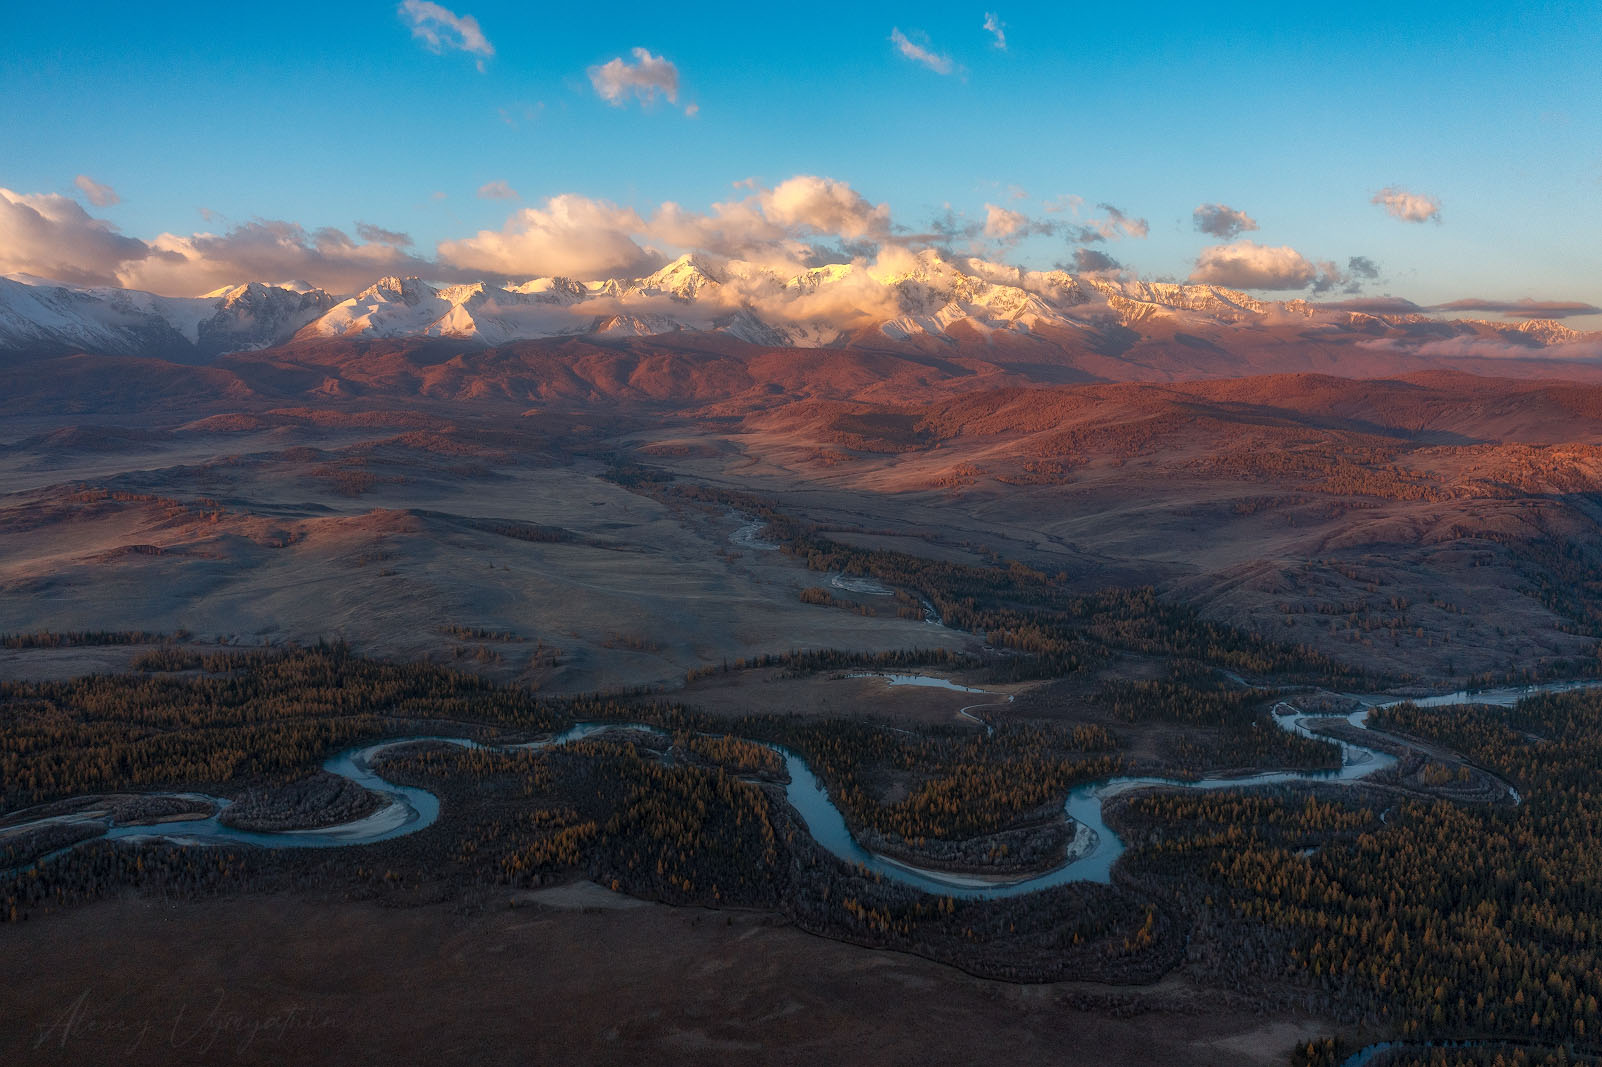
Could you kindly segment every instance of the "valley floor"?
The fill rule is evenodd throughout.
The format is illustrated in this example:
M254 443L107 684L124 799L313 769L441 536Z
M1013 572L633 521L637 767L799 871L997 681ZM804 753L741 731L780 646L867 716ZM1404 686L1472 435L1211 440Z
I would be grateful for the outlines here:
M1024 986L987 981L909 955L862 949L801 933L770 914L645 905L595 887L584 895L551 889L493 901L484 913L469 916L439 907L400 909L273 896L196 904L133 899L102 903L0 931L0 968L15 977L0 1024L0 1055L8 1064L273 1064L303 1062L476 1064L506 1062L582 1064L950 1064L1079 1065L1165 1063L1218 1067L1284 1064L1294 1044L1337 1029L1328 1019L1260 1015L1251 1004L1172 976L1155 986L1127 989L1082 983Z
M1334 1065L1292 1056L1308 1040L1487 1034L1569 1053L1602 1028L1595 768L1602 763L1602 699L1576 692L1499 708L1391 708L1375 714L1400 760L1373 782L1203 793L1165 787L1119 798L1110 817L1130 845L1112 885L1058 887L1029 906L964 906L886 887L798 835L765 750L717 734L803 750L860 837L971 872L1036 866L1071 845L1062 800L1071 788L1125 773L1186 777L1338 766L1334 746L1277 728L1279 709L1347 715L1356 691L1422 692L1597 675L1602 609L1602 389L1447 376L1365 382L1306 376L1178 386L1106 386L710 404L553 410L373 396L359 404L14 418L0 429L0 814L71 798L183 788L254 797L269 818L298 818L322 796L361 809L315 770L327 755L386 737L444 735L519 742L595 716L674 731L674 744L624 737L534 759L423 745L393 753L396 778L441 797L440 830L337 856L94 844L33 872L19 866L70 844L73 826L5 846L0 1063L374 1063L788 1063ZM891 686L883 673L925 670L955 686Z

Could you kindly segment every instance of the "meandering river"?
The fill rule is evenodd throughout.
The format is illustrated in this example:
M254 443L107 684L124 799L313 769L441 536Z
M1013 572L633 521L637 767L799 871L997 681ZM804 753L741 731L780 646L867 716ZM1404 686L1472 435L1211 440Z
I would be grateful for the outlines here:
M1068 860L1052 870L1008 881L920 869L868 851L855 840L825 787L801 757L777 745L768 745L783 757L789 778L785 797L821 848L894 882L934 893L967 898L1008 898L1075 881L1110 882L1112 867L1126 847L1102 818L1105 800L1131 790L1152 787L1210 790L1257 787L1292 782L1345 782L1358 780L1394 764L1396 758L1374 748L1338 739L1342 755L1340 768L1318 772L1278 772L1187 780L1150 776L1117 777L1076 787L1067 798L1064 813L1078 825ZM318 829L277 832L255 832L230 828L219 821L230 800L193 794L161 794L211 802L218 809L211 817L182 822L113 825L107 816L105 839L162 840L185 844L241 844L271 848L308 848L365 845L420 831L438 820L440 800L425 790L390 783L374 770L371 762L383 750L418 741L435 741L475 748L480 744L465 738L417 736L389 740L342 752L323 763L324 771L345 777L384 798L384 807L362 819ZM1530 695L1595 687L1602 682L1582 681L1415 698L1410 702L1428 707L1473 703L1507 707ZM1378 1054L1402 1048L1465 1047L1479 1042L1383 1042L1360 1049L1345 1061L1342 1067L1364 1067ZM550 739L509 748L539 748L563 744L612 728L652 729L634 724L582 723ZM1343 716L1351 726L1365 731L1371 710L1408 701L1389 696L1356 696L1360 709ZM934 686L959 692L997 695L930 676L885 674L888 684ZM1310 731L1307 720L1330 716L1278 715L1272 717L1279 727L1328 742L1333 739ZM7 835L47 822L93 820L90 815L46 818L0 831ZM74 847L70 846L34 862L43 862Z
M1187 780L1155 776L1123 776L1086 784L1069 791L1064 814L1078 825L1066 862L1048 871L1010 879L921 869L870 851L857 842L823 784L800 756L777 745L767 745L783 757L789 777L785 797L819 846L888 880L930 892L965 898L1000 898L1020 895L1071 882L1110 882L1112 867L1125 850L1124 843L1102 818L1105 801L1128 791L1152 787L1205 790L1248 788L1295 782L1346 782L1361 779L1396 763L1395 757L1358 743L1335 741L1342 751L1341 767L1325 771L1286 771ZM345 751L325 761L322 769L356 783L384 798L383 808L361 819L322 828L279 832L248 831L225 826L220 820L229 800L207 797L218 809L211 817L192 820L114 825L108 816L76 815L74 821L101 819L108 839L161 840L184 844L239 844L270 848L310 848L367 845L423 830L439 819L440 800L426 790L390 783L373 769L374 758L385 749L424 740L479 748L479 743L464 738L424 736L393 739ZM1412 699L1423 707L1475 702L1506 707L1535 693L1568 691L1602 684L1586 681ZM539 748L563 744L612 728L652 729L634 724L596 722L580 724L550 739L508 748ZM1344 717L1354 728L1365 730L1371 709L1406 702L1393 696L1356 696L1362 707ZM891 684L939 686L954 691L996 695L928 675L884 675ZM1293 714L1272 717L1281 728L1331 742L1308 728L1308 719L1331 717ZM4 828L5 837L62 817L54 817ZM195 794L160 794L195 798Z

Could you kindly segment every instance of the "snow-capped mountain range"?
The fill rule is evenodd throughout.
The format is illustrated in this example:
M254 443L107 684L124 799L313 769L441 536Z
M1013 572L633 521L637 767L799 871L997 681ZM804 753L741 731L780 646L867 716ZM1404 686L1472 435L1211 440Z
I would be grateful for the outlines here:
M1555 322L1493 323L1445 322L1419 314L1369 314L1297 300L1266 301L1216 286L1140 282L1060 271L1030 271L977 259L947 259L932 250L910 255L896 269L853 263L827 265L788 275L738 261L717 262L700 255L685 255L645 278L584 281L561 277L538 278L517 284L476 283L435 286L417 278L385 277L345 300L304 285L243 284L190 299L120 289L74 287L19 274L0 278L0 351L151 356L185 363L303 340L437 337L491 346L522 340L568 336L641 337L688 331L722 334L762 347L816 347L932 341L950 343L1004 337L1061 342L1075 335L1103 336L1110 330L1202 331L1291 323L1300 331L1369 334L1408 333L1435 338L1487 333L1525 348L1565 345L1586 337Z
M102 354L153 356L184 362L232 351L262 348L281 343L328 311L338 302L323 291L252 283L224 289L196 298L169 298L133 290L75 287L22 275L0 276L0 351L81 351Z

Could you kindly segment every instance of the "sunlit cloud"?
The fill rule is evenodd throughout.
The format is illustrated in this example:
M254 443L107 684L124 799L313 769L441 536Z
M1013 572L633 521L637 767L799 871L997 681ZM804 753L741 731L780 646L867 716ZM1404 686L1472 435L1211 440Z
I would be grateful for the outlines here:
M631 276L654 269L669 258L662 248L698 251L749 261L781 271L796 271L823 259L817 240L834 240L847 247L858 242L873 250L890 238L892 229L888 205L871 203L847 183L822 176L797 175L770 188L754 182L740 184L747 194L698 211L668 201L647 216L631 208L571 194L551 198L543 206L526 208L513 215L500 230L485 230L470 238L440 244L439 259L458 268L505 276L571 275L580 277Z
M505 276L560 275L592 277L635 273L653 268L662 258L646 250L630 236L645 229L644 221L634 210L572 194L550 198L542 208L526 207L512 216L500 230L485 230L470 238L440 243L438 251L442 262L470 271Z
M1059 228L1057 221L1035 219L1022 212L1012 210L993 204L985 203L986 216L981 231L985 237L1010 244L1029 236L1054 234Z
M1440 222L1440 202L1436 197L1412 193L1399 187L1391 186L1381 190L1372 197L1370 203L1384 207L1391 216L1404 221L1419 223L1430 221Z
M1287 246L1274 247L1260 245L1246 238L1228 245L1211 246L1203 250L1189 279L1192 283L1209 284L1241 289L1286 290L1303 289L1314 283L1319 275L1318 269L1296 250Z
M996 13L986 12L982 28L993 36L993 47L1002 51L1007 51L1007 44L1005 32L1005 25Z
M1147 237L1149 223L1105 201L1089 212L1077 197L1043 205L1073 213L1035 216L1016 199L987 202L977 218L947 205L943 215L917 225L897 224L887 203L875 203L846 181L804 173L770 185L755 178L736 183L729 197L703 208L670 202L639 209L572 193L511 210L502 225L438 243L431 251L414 249L411 234L361 220L349 231L268 218L194 234L165 233L143 241L90 214L78 198L0 190L0 273L30 274L74 284L117 285L169 295L191 295L242 282L302 280L337 293L357 292L382 275L415 275L437 281L507 281L557 275L585 280L643 278L685 252L703 256L707 271L730 271L719 283L726 311L769 306L774 292L814 268L831 265L828 300L870 301L868 281L834 288L837 274L918 272L921 252L933 249L950 262L990 262L985 271L1007 273L1002 254L1028 237L1048 236L1067 241L1071 272L1123 279L1137 275L1106 250L1113 241ZM1311 259L1295 249L1240 239L1203 248L1189 277L1190 282L1254 290L1354 293L1380 275L1379 265L1363 255L1337 261ZM1520 320L1602 315L1602 308L1580 301L1464 299L1423 308L1388 296L1318 305L1328 310L1377 314L1480 313ZM1251 217L1218 203L1197 209L1198 223L1236 233ZM484 200L514 200L518 193L502 180L477 191ZM813 299L810 291L786 295L784 316L798 314ZM1063 284L1041 272L1026 272L1036 288Z
M631 95L644 105L652 104L659 95L676 104L680 85L680 75L676 65L661 56L652 55L646 48L632 48L633 64L620 57L588 69L589 78L596 93L613 107L623 107Z
M478 198L492 200L512 200L519 199L519 194L504 180L495 180L486 183L479 188L476 194Z
M112 206L120 203L121 199L113 187L99 183L85 175L79 173L74 180L74 184L92 205L101 207Z
M890 216L888 204L873 205L847 183L829 178L810 176L796 176L759 195L764 216L781 226L794 227L850 239L885 235L889 232Z
M993 238L1010 238L1020 233L1028 226L1029 218L1023 213L1006 209L994 204L985 203L986 217L983 229L985 236Z
M1230 240L1245 231L1259 230L1259 224L1246 212L1221 203L1199 205L1193 213L1193 221L1196 230L1224 240Z
M118 285L117 264L141 260L151 253L145 242L120 234L112 225L89 215L76 201L56 194L22 194L0 187L0 273L23 273L79 285Z
M356 291L384 274L413 275L444 281L563 275L587 278L641 276L672 257L663 249L710 252L787 275L827 261L877 253L881 244L893 241L889 205L872 203L846 182L816 175L798 175L770 187L756 182L744 183L742 195L699 212L666 202L647 218L632 208L575 195L559 196L512 214L501 228L439 243L432 259L413 252L411 235L364 221L354 225L355 238L337 228L308 229L292 221L258 219L222 232L164 233L148 241L122 235L109 222L91 217L77 201L55 194L27 195L0 189L0 273L24 273L79 285L118 285L170 295L191 295L246 281L302 280L335 292ZM504 183L490 183L484 196L511 194Z
M904 58L919 64L940 75L949 75L954 72L955 66L950 56L935 52L929 47L926 38L924 44L918 44L897 28L893 28L890 39L895 48Z
M478 69L482 72L485 68L484 60L496 54L494 48L483 32L476 18L470 15L459 15L430 0L403 0L397 10L402 21L409 25L414 38L421 41L431 50L438 53L448 50L460 51L482 57L478 62Z

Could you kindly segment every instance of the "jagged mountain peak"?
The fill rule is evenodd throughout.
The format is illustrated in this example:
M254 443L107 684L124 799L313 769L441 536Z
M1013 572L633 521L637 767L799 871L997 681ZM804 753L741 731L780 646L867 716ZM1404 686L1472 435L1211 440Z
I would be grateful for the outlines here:
M355 298L359 301L387 301L398 300L410 306L415 306L425 300L437 297L439 292L416 276L401 277L395 276L385 276L366 289Z
M564 276L536 278L521 284L508 286L506 292L533 297L540 302L568 305L587 298L590 294L586 284Z
M1531 319L1513 325L1507 328L1531 338L1536 338L1544 345L1574 343L1585 335L1551 319Z
M685 254L639 282L634 288L646 295L663 294L682 301L694 301L707 286L721 286L723 282L719 272L701 254Z

